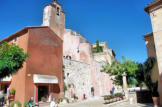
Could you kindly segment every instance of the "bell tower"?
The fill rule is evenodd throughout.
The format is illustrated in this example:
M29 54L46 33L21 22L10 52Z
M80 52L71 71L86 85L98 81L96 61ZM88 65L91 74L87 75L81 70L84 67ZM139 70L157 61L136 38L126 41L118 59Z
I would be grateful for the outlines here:
M43 19L43 23L42 26L49 26L63 41L64 30L65 28L65 13L62 8L60 3L56 0L53 1L53 2L49 4L44 7Z

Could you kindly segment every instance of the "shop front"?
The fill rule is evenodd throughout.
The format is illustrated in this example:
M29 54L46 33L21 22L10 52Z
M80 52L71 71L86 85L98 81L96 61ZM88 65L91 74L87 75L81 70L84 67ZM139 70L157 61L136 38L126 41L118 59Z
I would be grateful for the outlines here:
M0 82L0 90L3 91L4 94L7 94L7 89L9 86L11 82L12 77L10 76L8 77L3 78Z
M35 87L34 90L34 98L35 102L43 102L41 103L46 102L50 102L54 96L54 92L55 92L54 88L57 83L58 85L58 80L56 76L44 75L38 74L34 74L33 78Z

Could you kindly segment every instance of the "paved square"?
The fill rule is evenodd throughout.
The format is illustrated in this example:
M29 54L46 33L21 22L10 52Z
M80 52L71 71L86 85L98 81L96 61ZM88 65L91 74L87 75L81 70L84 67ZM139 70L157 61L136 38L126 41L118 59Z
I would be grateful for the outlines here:
M129 102L123 101L118 102L116 103L108 104L104 104L104 100L100 99L96 100L90 100L82 102L75 103L71 104L67 104L59 105L59 107L153 107L153 105L151 104L129 104ZM45 107L49 107L49 105L45 105L47 106L42 106Z

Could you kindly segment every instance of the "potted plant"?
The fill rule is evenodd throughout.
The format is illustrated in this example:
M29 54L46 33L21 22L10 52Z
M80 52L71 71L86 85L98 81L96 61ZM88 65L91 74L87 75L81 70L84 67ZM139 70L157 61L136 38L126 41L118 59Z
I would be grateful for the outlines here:
M149 58L148 58L146 62L145 61L143 68L144 66L144 82L148 88L149 90L150 92L151 90L152 98L153 102L155 107L159 105L158 101L159 102L158 84L158 81L154 82L152 80L151 76L153 67L155 62L155 58L151 57Z
M153 66L154 68L154 64L156 60L154 57L149 57L145 62L144 64L138 64L138 69L136 73L137 73L136 76L137 74L136 80L140 82L138 83L143 83L141 82L145 83L145 84L150 92L151 92L153 102L155 107L158 107L159 103L159 99L158 86L158 81L154 82L153 82L151 77Z
M12 94L10 95L15 95L16 90L13 88L12 88L10 92Z
M21 107L21 103L18 101L13 101L10 103L10 107L16 107L14 106L18 107Z
M44 102L46 102L46 98L45 97L41 97L41 101Z
M16 91L13 87L10 92L10 101L14 101L15 97L15 95Z
M155 107L158 107L159 103L159 99L158 86L158 81L154 83L152 83L152 90L151 88L152 97L154 104Z

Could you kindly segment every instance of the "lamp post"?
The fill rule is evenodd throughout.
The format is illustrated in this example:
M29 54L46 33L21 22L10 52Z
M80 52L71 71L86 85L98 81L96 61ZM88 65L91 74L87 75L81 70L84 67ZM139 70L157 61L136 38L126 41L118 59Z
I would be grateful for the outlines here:
M127 75L125 71L122 75L123 77L123 88L125 95L126 99L128 99L128 91L127 78L126 79Z

